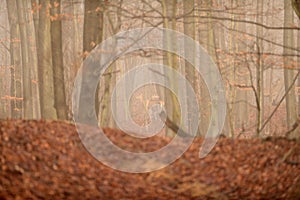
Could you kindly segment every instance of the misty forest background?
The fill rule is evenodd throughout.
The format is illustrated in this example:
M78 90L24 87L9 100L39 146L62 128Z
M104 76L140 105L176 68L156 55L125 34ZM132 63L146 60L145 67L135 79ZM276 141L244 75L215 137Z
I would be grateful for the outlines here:
M258 0L254 1L232 0L104 0L0 0L0 118L47 119L72 120L72 92L75 76L82 62L97 45L107 38L119 32L134 28L151 27L164 27L182 32L199 42L213 59L219 68L226 88L227 115L223 133L231 137L245 137L289 134L294 137L300 135L298 129L300 109L300 78L299 74L300 60L300 0ZM177 99L167 90L155 85L147 85L134 93L128 108L121 107L116 103L112 105L110 100L113 89L119 79L129 70L136 66L147 63L158 63L165 64L179 71L191 83L199 101L201 116L199 132L205 134L211 114L209 94L201 76L182 58L170 53L157 50L142 50L121 57L110 66L100 78L100 85L97 95L95 109L102 127L117 127L111 114L111 105L118 110L125 110L139 125L144 126L149 123L148 109L153 103L165 104L169 118L176 124L180 124L181 115ZM119 102L124 99L126 86L121 91L117 91ZM162 74L167 77L160 68L147 76ZM167 45L176 45L175 40ZM187 107L188 113L194 112Z

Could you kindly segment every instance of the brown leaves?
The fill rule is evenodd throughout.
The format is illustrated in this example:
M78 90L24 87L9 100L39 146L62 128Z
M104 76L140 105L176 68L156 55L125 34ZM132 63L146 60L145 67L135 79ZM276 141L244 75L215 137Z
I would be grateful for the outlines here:
M97 161L86 152L79 139L74 126L63 122L12 120L8 121L0 121L0 147L1 153L0 158L1 164L0 173L0 199L23 199L27 198L36 199L160 199L290 199L299 197L300 193L298 188L300 184L300 147L299 142L283 139L274 139L263 141L258 139L244 140L220 139L212 152L204 159L198 159L199 148L203 139L196 139L194 143L184 155L173 164L158 171L142 174L136 174L122 173L109 168ZM157 136L141 140L132 138L118 130L104 129L106 134L115 144L129 151L148 152L156 150L168 144L170 139ZM148 160L141 164L146 166L160 164L152 160Z
M193 198L194 197L209 196L217 191L217 188L212 186L209 186L199 182L193 182L189 183L183 183L179 185L177 190L175 191L181 193L185 192L189 192Z

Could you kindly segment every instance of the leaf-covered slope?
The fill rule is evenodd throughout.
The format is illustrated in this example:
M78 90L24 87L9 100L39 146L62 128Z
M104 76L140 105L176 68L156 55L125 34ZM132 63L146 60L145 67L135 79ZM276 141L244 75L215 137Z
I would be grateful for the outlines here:
M89 155L81 144L74 125L62 122L46 121L35 121L9 120L0 122L0 150L1 154L0 199L23 199L27 198L38 199L296 199L300 196L299 192L300 184L300 147L299 142L283 139L261 140L257 139L245 140L235 140L224 138L220 139L212 152L204 159L198 159L198 153L202 140L197 138L188 151L173 164L159 171L141 174L122 173L106 167ZM157 136L143 141L131 138L118 130L105 129L107 136L119 146L128 150L138 149L140 151L152 151L167 144L171 140ZM151 160L147 164L151 165Z

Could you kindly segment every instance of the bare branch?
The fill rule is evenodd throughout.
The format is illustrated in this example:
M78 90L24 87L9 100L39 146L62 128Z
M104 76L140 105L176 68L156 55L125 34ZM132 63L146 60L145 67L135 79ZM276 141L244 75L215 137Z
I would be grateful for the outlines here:
M263 130L270 120L271 120L275 113L278 109L281 104L286 97L289 92L290 92L293 87L293 86L298 78L298 77L300 74L300 69L297 74L293 80L287 91L286 91L284 95L279 102L271 114L268 118L264 123L259 131L258 135L262 130ZM296 126L295 130L297 128Z

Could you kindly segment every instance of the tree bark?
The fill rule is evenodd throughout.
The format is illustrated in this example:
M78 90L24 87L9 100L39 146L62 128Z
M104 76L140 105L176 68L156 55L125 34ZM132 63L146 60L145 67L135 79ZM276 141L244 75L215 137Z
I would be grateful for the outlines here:
M10 44L11 66L12 64L11 71L11 97L12 95L13 99L11 102L11 108L12 118L22 118L22 111L23 107L22 102L22 78L21 55L20 36L18 20L16 15L17 5L15 0L7 0L6 3L7 4L8 18L10 26Z
M195 40L195 23L194 18L190 17L194 15L194 8L195 4L194 0L187 0L183 2L184 15L185 15L183 20L184 24L184 34L190 37ZM196 71L194 66L187 61L185 61L185 76L187 80L191 85L193 89L195 93L197 89L196 82L196 77L195 75ZM187 116L188 128L192 127L191 126L192 119L191 118L193 114L193 106L190 105L191 101L191 99L187 96L186 95L187 111ZM185 51L185 58L189 57L195 60L195 46L190 46L184 45ZM190 131L189 129L188 132Z
M208 19L207 30L208 30L207 35L208 41L207 39L207 43L208 49L207 50L209 54L213 61L214 62L218 61L217 60L216 51L215 32L214 25L212 19ZM211 121L212 124L219 125L217 108L218 104L216 103L219 100L215 98L216 102L214 102L213 99L210 99L210 103L211 102L208 107L214 107L214 109L211 109L211 116L210 118L215 120L216 121ZM212 11L213 7L212 1L208 0L207 1L207 4L210 11L211 9ZM208 81L212 80L216 80L216 75L212 73L208 76L210 76L210 78ZM212 12L208 12L208 16L210 17L212 16ZM212 82L208 82L208 85L212 85ZM210 65L209 67L211 67Z
M236 102L235 110L234 114L236 123L235 122L236 127L234 128L242 128L246 126L247 126L248 116L248 106L247 102L248 100L247 95L247 91L242 88L238 88L237 90L236 88L236 95L235 104ZM249 76L247 67L245 67L247 60L245 59L247 58L242 56L235 59L236 67L235 71L236 75L236 83L239 85L249 85ZM238 40L238 43L236 44L236 48L235 52L238 53L235 55L244 55L244 54L247 50L247 46L244 41ZM236 27L237 30L242 32L246 32L246 24L244 23L238 23L237 22ZM237 7L242 8L246 6L246 2L243 0L236 0L237 4ZM237 33L236 38L240 37L242 35L239 33ZM242 17L238 18L242 20Z
M118 69L117 68L116 62L113 62L106 71L104 77L104 90L103 97L100 114L101 116L101 123L100 121L101 126L107 126L116 127L116 126L115 122L111 113L112 113L111 107L114 106L115 111L116 109L116 102L112 102L111 99L112 93L114 88L116 84L116 76L118 74L114 72ZM121 27L122 1L113 1L116 5L119 4L117 8L112 8L115 13L116 14L111 14L110 10L107 10L106 15L105 21L107 21L109 25L109 26L113 36L114 35L118 33Z
M8 92L10 80L10 71L9 71L11 63L10 56L9 41L5 41L7 42L2 42L2 45L6 47L5 48L1 55L0 60L1 58L2 63L5 67L0 68L0 77L8 77L6 78L2 78L0 81L0 96L2 97L9 94ZM2 99L0 99L0 119L10 118L11 114L10 105L8 104L8 100ZM1 19L0 17L0 24L5 27L9 27L9 23L7 18L6 17L2 17ZM10 36L9 32L9 28L7 28L4 32L0 33L0 38L7 38L7 40ZM7 9L6 1L2 1L4 2L0 5L1 10Z
M62 40L62 27L60 11L61 6L61 1L53 0L51 0L51 45L53 70L54 90L54 106L56 110L56 114L58 119L65 120L67 119L68 113L68 108L66 102L65 87L64 68L63 63Z
M23 90L23 96L24 114L23 118L28 119L32 119L33 115L33 107L32 86L32 82L30 66L33 63L30 63L29 58L29 42L27 32L28 25L26 21L26 6L24 5L25 1L16 1L17 3L18 17L18 21L20 29L21 42L22 62L22 72L23 82L22 86Z
M38 8L39 0L27 0L28 2L29 3L30 3L32 8L31 9L33 12L32 13L34 25L35 34L36 38L36 43L38 43L38 31L39 15L39 10Z
M297 90L298 98L298 115L300 115L300 75L298 78L298 86ZM298 49L300 49L300 30L298 30L297 45ZM300 56L299 58L298 56L297 61L298 70L300 70L299 68L300 66ZM300 26L300 20L299 22L299 28Z
M33 15L35 15L36 14L29 12L33 9L32 7L31 0L25 0L27 12L26 13L26 20L28 24L26 30L27 28L27 34L29 37L28 44L29 50L28 48L29 60L29 65L31 76L32 97L32 106L33 104L32 113L32 118L34 119L38 119L41 117L40 110L40 100L39 96L38 77L38 71L37 50L37 36L34 23Z
M85 1L84 16L84 20L83 41L83 49L84 55L88 55L93 48L100 43L101 43L103 35L103 20L104 4L103 0L87 0L89 1ZM96 91L95 100L95 107L96 115L98 118L99 114L99 104L100 106L99 97L99 84Z
M176 30L176 18L177 0L172 0L168 1L166 0L162 0L162 6L164 18L164 28L168 28L174 30ZM169 116L172 116L171 119L174 123L179 124L180 124L180 109L179 104L175 95L169 89L165 89L165 95L166 109ZM164 55L164 65L170 67L174 70L178 71L178 65L177 56L174 54L170 52L166 52ZM164 34L164 44L166 45L165 49L172 50L176 50L176 39L175 35L171 34L173 35L166 34L165 36ZM173 73L169 73L165 72L165 76L166 75L171 88L173 88L175 93L176 92L178 91L177 80L174 80L175 75L174 77ZM167 128L167 135L171 135Z
M54 97L53 74L52 58L51 47L51 39L50 30L51 26L50 17L50 0L45 0L41 2L41 9L39 13L39 17L38 40L38 55L39 83L39 87L41 106L41 114L42 118L47 119L57 119L56 112L54 106Z
M258 135L264 122L264 71L263 52L264 51L263 44L262 40L259 38L263 38L263 29L261 26L257 26L256 32L257 36L256 44L257 48L257 54L256 75L256 83L257 103L257 133ZM257 0L257 23L262 24L263 22L263 1L259 0Z
M286 105L287 119L287 123L288 129L291 129L297 119L296 103L295 90L295 86L293 86L293 87L286 97ZM289 57L284 57L284 79L285 87L286 91L291 86L293 78L295 77L294 70L295 69L292 69L293 64L293 60ZM283 54L285 55L287 54L291 54L295 53L290 49L286 47L293 47L294 43L294 41L293 30L286 30L285 28L283 36L284 43ZM291 1L284 1L284 27L288 27L293 26L293 12L292 8ZM295 131L290 134L291 137L295 137L297 131Z
M200 112L201 116L200 114L199 131L197 132L205 133L207 132L209 123L210 116L210 112L209 101L210 100L208 90L205 84L205 83L201 77L200 76L198 80L199 84L199 88L200 92L199 98ZM200 11L198 10L196 14L198 19L197 24L200 24L198 28L198 33L197 31L199 43L206 49L208 49L208 44L207 40L204 40L204 38L207 38L207 32L205 31L207 28L207 21L206 21L200 17L201 15ZM200 1L198 1L197 7L201 7L205 5L203 4L208 2L204 2L200 4ZM195 61L198 63L201 61Z

